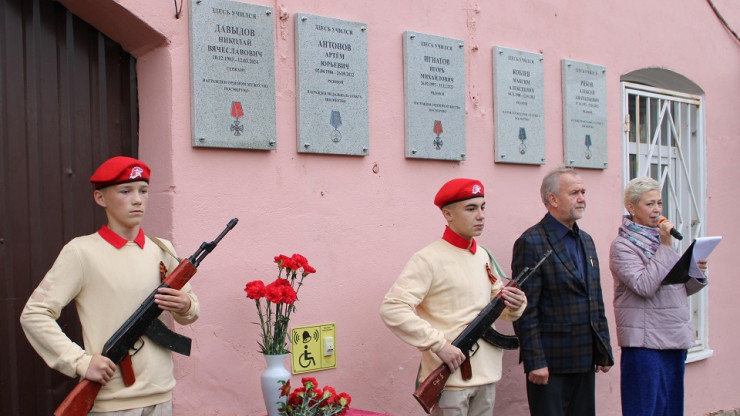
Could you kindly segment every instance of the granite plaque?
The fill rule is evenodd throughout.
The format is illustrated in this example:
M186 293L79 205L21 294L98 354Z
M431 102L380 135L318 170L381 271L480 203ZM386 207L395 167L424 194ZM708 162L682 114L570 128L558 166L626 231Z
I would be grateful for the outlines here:
M604 169L608 167L607 141L606 82L606 68L602 66L564 59L562 64L564 150L564 164L575 167Z
M464 160L466 152L465 75L464 44L462 40L409 31L405 31L403 35L404 65L405 125L406 158L454 160Z
M276 149L276 123L274 49L274 18L270 7L254 5L237 1L221 0L200 1L190 0L190 42L192 145L198 147L240 148L247 149Z
M495 150L495 162L533 164L545 164L544 73L543 58L541 54L496 46L493 49L493 63Z
M366 24L307 14L299 13L295 15L296 34L297 138L298 152L351 155L369 155L368 68L367 29Z

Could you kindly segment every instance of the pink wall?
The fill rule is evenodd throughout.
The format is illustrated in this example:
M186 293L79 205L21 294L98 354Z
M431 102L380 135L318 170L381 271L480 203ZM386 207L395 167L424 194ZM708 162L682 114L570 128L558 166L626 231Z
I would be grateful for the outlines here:
M248 280L274 278L272 259L277 254L303 253L318 270L303 289L292 326L336 322L338 369L313 373L320 381L352 394L354 407L397 415L423 414L411 396L419 353L393 336L377 318L379 303L410 254L442 234L443 220L431 199L443 181L460 176L481 178L488 190L488 226L480 240L508 270L514 238L545 214L537 193L543 174L563 160L560 60L566 58L607 66L609 169L581 171L587 185L589 209L580 225L593 235L603 263L621 216L622 161L620 76L643 67L664 67L686 76L706 91L709 234L726 238L711 259L710 344L715 356L687 366L686 415L740 407L736 376L740 371L736 314L740 294L731 257L738 242L736 181L740 178L734 159L740 151L740 46L722 26L705 1L624 2L520 1L379 0L356 3L336 0L256 2L274 7L276 20L276 81L278 124L278 150L266 152L191 148L187 0L178 21L172 2L143 0L60 0L63 4L124 46L138 58L141 155L154 168L152 209L146 224L147 232L172 238L180 255L189 255L204 240L211 240L233 216L241 222L205 261L192 283L202 302L202 319L180 331L194 338L193 356L177 360L176 415L261 415L264 410L259 391L259 374L265 366L258 350L255 305L241 291ZM367 23L369 39L370 155L363 158L297 154L293 14L303 12ZM466 46L467 110L467 160L461 163L404 159L402 36L404 29L462 39ZM544 54L547 145L547 166L506 165L493 163L492 49L495 44ZM505 374L497 393L497 414L526 415L524 377L515 352L505 353ZM619 415L619 370L597 377L599 415ZM735 30L740 30L740 5L730 0L713 0ZM612 279L607 269L602 272L608 318L612 320Z

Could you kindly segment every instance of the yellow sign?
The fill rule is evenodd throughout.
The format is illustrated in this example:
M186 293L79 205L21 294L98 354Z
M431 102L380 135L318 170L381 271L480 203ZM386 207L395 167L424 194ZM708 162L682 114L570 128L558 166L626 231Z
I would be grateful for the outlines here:
M297 374L328 369L332 368L336 368L336 344L335 323L329 323L320 325L292 328L291 333L291 342L292 370L293 374Z

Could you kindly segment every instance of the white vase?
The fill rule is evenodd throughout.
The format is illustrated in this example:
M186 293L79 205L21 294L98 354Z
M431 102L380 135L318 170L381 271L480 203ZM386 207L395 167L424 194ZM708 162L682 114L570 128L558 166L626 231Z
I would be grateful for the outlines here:
M280 397L280 389L283 385L278 381L289 381L291 374L285 367L285 359L289 354L270 355L264 354L264 357L267 363L267 367L261 375L261 385L263 397L267 412L267 416L278 416L279 402L285 403L288 397Z

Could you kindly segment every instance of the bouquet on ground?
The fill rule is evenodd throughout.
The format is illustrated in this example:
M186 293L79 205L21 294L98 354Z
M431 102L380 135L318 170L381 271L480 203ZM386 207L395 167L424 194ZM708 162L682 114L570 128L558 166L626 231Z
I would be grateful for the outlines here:
M302 380L302 386L295 389L291 392L290 381L282 382L281 397L288 396L287 402L280 405L279 411L279 415L284 416L322 416L345 415L351 401L351 396L343 392L338 394L332 386L324 386L322 390L318 386L317 380L312 377L304 377Z
M296 253L290 257L280 254L273 259L278 268L278 276L273 282L266 285L260 279L247 283L245 289L247 298L255 300L260 322L261 334L260 349L261 353L269 355L284 354L289 352L287 348L288 326L291 314L296 309L295 304L298 292L303 284L303 280L309 275L317 271L310 266L306 258Z

